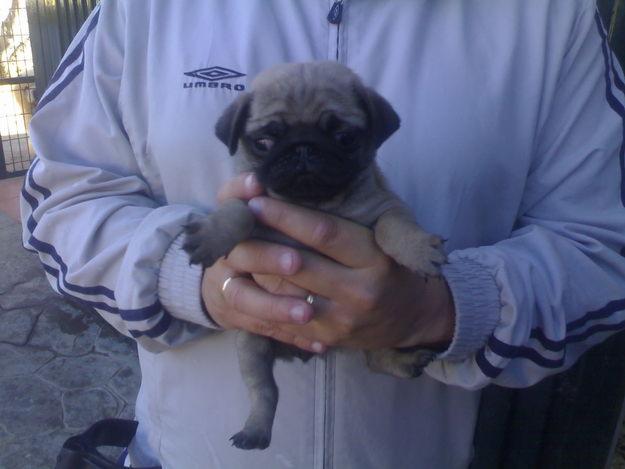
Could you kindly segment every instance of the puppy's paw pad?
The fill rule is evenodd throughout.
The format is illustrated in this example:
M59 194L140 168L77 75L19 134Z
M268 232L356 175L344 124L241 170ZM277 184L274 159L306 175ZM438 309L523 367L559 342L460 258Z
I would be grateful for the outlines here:
M250 450L251 449L265 449L269 446L270 442L270 436L263 433L255 433L247 432L244 430L234 435L230 438L232 445L240 449Z

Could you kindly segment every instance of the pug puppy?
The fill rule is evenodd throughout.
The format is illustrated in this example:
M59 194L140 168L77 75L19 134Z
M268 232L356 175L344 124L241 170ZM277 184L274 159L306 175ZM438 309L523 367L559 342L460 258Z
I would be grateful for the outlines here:
M372 228L376 242L384 253L406 268L426 276L436 276L445 257L441 249L441 239L426 232L418 226L408 208L389 189L375 161L376 150L399 128L400 119L389 103L375 91L365 86L353 71L335 62L285 63L265 71L253 81L250 92L243 94L227 108L216 124L216 135L229 148L238 172L253 172L266 189L269 196L326 212ZM231 438L233 445L242 449L263 449L269 446L279 392L272 374L275 358L308 360L312 354L268 338L242 331L237 334L237 347L241 372L251 397L251 411L243 429ZM293 245L294 241L257 224L251 211L243 201L232 200L225 203L215 212L186 226L186 242L183 248L190 254L191 262L209 267L219 258L226 255L240 242L252 237ZM408 350L385 349L365 352L368 366L371 370L403 378L417 377L434 355L434 351L413 348Z

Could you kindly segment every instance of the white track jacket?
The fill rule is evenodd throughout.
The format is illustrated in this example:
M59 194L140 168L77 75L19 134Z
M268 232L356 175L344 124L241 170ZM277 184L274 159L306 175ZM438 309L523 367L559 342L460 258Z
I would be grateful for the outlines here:
M31 134L37 156L26 177L22 198L25 247L37 251L53 288L96 309L115 329L138 340L143 380L135 411L141 427L130 452L135 462L159 461L165 468L463 468L470 462L480 388L490 383L523 388L572 365L583 352L625 326L625 285L624 80L592 0L344 0L334 7L334 24L327 19L332 0L102 0L72 43L32 119ZM391 102L402 119L402 128L380 148L379 161L394 190L410 205L422 227L447 239L449 264L443 269L455 302L457 321L453 344L415 380L401 380L369 372L359 351L334 350L307 363L277 363L276 376L281 394L270 449L248 452L230 447L228 438L244 424L249 401L239 373L232 332L216 332L200 307L200 271L180 248L182 227L192 214L213 210L216 191L233 173L227 149L212 133L217 118L261 70L281 62L331 59L345 63Z

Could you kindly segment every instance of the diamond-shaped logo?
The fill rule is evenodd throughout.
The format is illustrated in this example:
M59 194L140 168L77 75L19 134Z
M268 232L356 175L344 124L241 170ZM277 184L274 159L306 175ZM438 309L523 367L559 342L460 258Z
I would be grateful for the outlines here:
M222 67L216 66L212 67L200 69L190 72L185 72L185 75L210 81L217 81L225 79L237 78L240 77L245 76L245 74L229 69Z

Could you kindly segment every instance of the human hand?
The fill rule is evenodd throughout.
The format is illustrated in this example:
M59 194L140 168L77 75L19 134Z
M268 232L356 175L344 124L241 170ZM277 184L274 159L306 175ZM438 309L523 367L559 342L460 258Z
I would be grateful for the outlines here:
M276 295L291 295L303 298L310 292L315 295L313 318L306 325L294 326L284 322L276 324L276 333L305 337L312 343L368 349L415 346L438 346L448 343L452 338L455 318L452 298L443 278L424 278L400 266L382 252L376 244L371 230L350 221L266 197L256 197L249 204L261 222L312 248L315 251L296 250L268 243L249 241L237 245L228 257L228 265L235 270L252 273L257 282ZM280 256L291 256L292 262L289 273L279 273Z
M225 329L242 329L257 334L271 337L277 340L295 345L303 349L313 352L323 351L321 344L316 344L293 331L280 328L279 325L290 324L303 324L311 318L313 312L311 306L302 299L292 296L296 291L283 288L281 295L274 295L259 287L251 277L251 272L230 264L226 258L220 258L215 264L204 270L202 281L202 298L212 320ZM265 272L273 274L288 275L298 269L302 261L292 249L266 243L261 243L268 259L256 259L264 266L257 272ZM236 198L248 200L263 193L263 188L251 174L242 174L227 182L218 192L218 201L222 203L229 199ZM226 278L232 278L224 292L222 287ZM252 249L255 245L255 240L243 243Z

